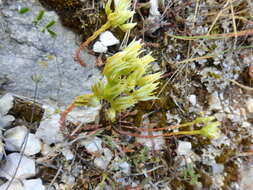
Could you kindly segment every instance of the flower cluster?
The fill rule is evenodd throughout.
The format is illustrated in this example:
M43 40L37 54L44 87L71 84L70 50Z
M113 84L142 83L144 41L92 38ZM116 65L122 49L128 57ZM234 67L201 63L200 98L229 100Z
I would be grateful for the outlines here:
M220 137L220 132L218 126L220 126L220 122L211 122L209 123L208 123L199 130L199 131L201 135L206 137L210 139L216 139Z
M216 118L214 117L200 117L198 118L193 121L195 124L199 123L203 123L203 127L199 130L196 130L194 131L201 135L210 139L214 139L219 138L220 134L220 132L218 126L220 126L220 122L216 121L217 122L212 121Z
M161 73L148 74L149 67L151 62L155 60L150 54L140 57L142 45L139 41L134 40L122 51L117 53L111 57L107 59L103 73L106 80L97 82L92 88L92 94L80 96L76 98L75 103L77 105L84 105L97 103L102 100L106 101L109 105L107 115L110 120L114 120L116 116L116 112L125 110L140 101L145 101L155 99L154 92L158 85L159 84L158 79L160 79Z
M125 22L133 16L135 12L134 11L130 11L131 1L129 0L114 0L114 10L111 9L111 6L112 0L108 0L107 4L106 5L105 10L109 24L114 28L119 26L122 31L126 31L131 29L137 24L135 23L129 23L125 24Z

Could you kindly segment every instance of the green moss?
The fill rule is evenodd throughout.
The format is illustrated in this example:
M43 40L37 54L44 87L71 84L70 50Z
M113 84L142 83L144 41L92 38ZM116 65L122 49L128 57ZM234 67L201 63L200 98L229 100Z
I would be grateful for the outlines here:
M90 8L93 6L87 2L82 2L78 0L39 0L43 6L49 9L55 10L58 14L63 25L80 34L85 38L86 38L94 33L98 27L104 23L106 17L104 11L99 11L101 10L94 8ZM96 6L96 1L95 4Z
M78 0L38 0L44 5L45 5L49 8L59 11L69 9L77 9L81 4L82 3Z

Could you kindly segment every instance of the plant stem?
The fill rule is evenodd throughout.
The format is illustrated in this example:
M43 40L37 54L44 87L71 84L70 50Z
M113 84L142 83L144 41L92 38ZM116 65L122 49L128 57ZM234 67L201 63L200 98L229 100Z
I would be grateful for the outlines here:
M76 61L82 66L86 66L86 64L81 60L80 55L81 51L90 44L91 41L95 40L98 36L100 34L110 28L111 24L108 22L105 23L105 24L100 27L102 28L100 28L95 32L94 32L92 36L89 37L86 41L82 43L78 49L76 50L75 57L75 61Z
M76 106L73 102L72 104L68 105L68 106L60 115L60 122L59 120L60 125L60 129L63 134L64 134L64 130L66 126L65 123L68 113L72 111Z
M173 132L166 134L165 135L165 136L180 135L199 135L200 134L200 130L196 130L192 131L185 131Z

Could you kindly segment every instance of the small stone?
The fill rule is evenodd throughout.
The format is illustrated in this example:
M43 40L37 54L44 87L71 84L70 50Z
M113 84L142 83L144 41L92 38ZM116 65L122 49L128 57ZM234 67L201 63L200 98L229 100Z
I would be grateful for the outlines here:
M103 149L104 153L103 152L104 156L104 157L108 163L110 162L113 156L113 155L110 149L106 148Z
M75 183L75 177L72 175L68 174L64 172L61 177L61 182L65 183L63 184L74 185Z
M101 106L96 106L98 107L88 107L84 109L81 109L77 108L73 110L68 114L67 119L69 121L74 123L75 124L81 123L85 124L86 123L90 123L94 122L98 119Z
M191 151L192 146L190 142L180 141L179 141L177 149L177 154L183 156L188 155Z
M123 172L123 173L128 175L130 172L130 165L125 161L118 161L114 162L112 167L116 170L118 170L122 172Z
M13 181L12 182L10 186L9 185L10 182L8 181L2 185L0 186L0 190L6 190L8 186L8 190L31 190L29 189L25 189L20 181L16 180L15 180Z
M13 121L15 120L14 116L10 115L6 115L4 116L0 115L0 129L3 128L10 126Z
M154 72L158 72L161 71L161 68L157 62L154 62L152 65L152 69Z
M44 156L47 156L48 155L53 151L51 147L47 144L42 144L41 154Z
M42 180L39 178L35 179L25 180L23 182L25 190L45 190L45 186L42 184Z
M194 106L195 106L197 102L197 98L196 95L192 94L194 95L190 95L189 98L188 98L190 103Z
M108 167L107 166L105 159L102 157L97 157L99 158L95 158L94 161L94 165L98 168L104 170Z
M251 99L248 99L246 103L248 112L251 113L253 113L253 98L249 98Z
M5 148L10 151L21 151L25 146L24 154L29 155L33 155L39 153L41 149L41 143L39 139L33 134L28 132L28 129L24 126L17 126L6 131L4 134L5 146L6 144ZM27 136L27 140L25 143L26 138ZM26 146L25 144L26 142Z
M104 153L103 151L103 156L98 157L94 159L94 162L95 166L103 170L105 170L110 162L113 156L111 151L109 150L111 149L105 148L103 149Z
M101 33L99 39L104 46L109 47L107 46L112 46L118 44L119 44L119 40L109 31L104 31L106 32Z
M67 148L63 148L61 151L66 160L69 160L67 161L72 160L73 160L74 156L74 155L70 149L66 147Z
M0 3L1 10L0 19L0 37L1 41L0 56L0 78L6 75L9 80L4 87L8 91L14 92L20 95L27 97L33 96L34 88L34 81L31 80L31 76L36 72L42 80L40 82L37 91L41 99L46 99L57 100L57 103L64 105L70 104L75 96L82 93L87 94L94 83L95 78L101 77L101 72L95 66L95 57L83 51L81 53L81 59L93 69L78 69L71 55L74 49L78 48L79 40L74 32L68 29L61 24L60 19L56 12L46 9L36 0L26 0L16 1L2 0L0 1L9 3ZM41 32L41 29L53 20L57 23L51 28L57 35L54 39L46 32ZM31 24L41 10L45 13L43 19L39 22L37 27ZM24 15L18 13L19 7L24 8L29 8L29 12ZM48 66L34 63L35 60L48 62ZM60 3L67 2L77 2L76 0L59 1ZM3 15L8 12L8 16L12 15L11 18ZM54 59L48 58L54 55ZM60 77L56 74L60 72ZM60 65L60 71L58 65Z
M222 164L218 164L214 161L215 162L211 163L212 168L212 172L214 175L219 174L225 173L224 172L224 165Z
M0 103L0 115L6 115L13 106L13 102L14 98L13 95L8 93L9 94L5 94L2 98L1 96Z
M41 121L39 128L37 129L36 136L41 139L42 139L43 142L49 145L54 143L58 143L63 141L63 136L60 130L60 123L59 125L60 116L59 114L55 114L50 117Z
M209 99L209 109L212 110L221 110L222 108L218 93L217 92L213 92L215 93L212 93Z
M93 51L97 53L103 53L107 52L108 48L101 43L100 41L96 41L93 46Z
M100 152L102 151L102 140L100 138L96 137L95 137L91 139L86 139L79 142L79 143L81 146L85 146L85 147L87 151L87 152L91 153Z
M23 179L35 176L36 172L35 171L35 161L32 159L27 157L27 156L19 154L20 153L12 153L6 156L6 162L0 169L0 176L8 179L12 179L13 175L16 174L15 177L17 179ZM19 163L21 156L22 158L20 164Z

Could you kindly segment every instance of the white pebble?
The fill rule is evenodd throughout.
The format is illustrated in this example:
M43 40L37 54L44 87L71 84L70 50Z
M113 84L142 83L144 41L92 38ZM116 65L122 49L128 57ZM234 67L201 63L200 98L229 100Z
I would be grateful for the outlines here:
M111 151L109 150L111 149L105 148L103 150L103 156L98 157L94 159L94 165L98 168L99 168L103 170L105 170L110 162L113 156Z
M10 126L13 121L15 120L14 116L10 115L3 115L5 116L0 115L0 129L3 128Z
M130 172L130 165L125 161L117 161L115 162L114 162L112 167L115 169L120 171L128 175Z
M0 114L2 115L6 115L13 106L13 102L14 98L13 95L8 93L9 94L5 94L2 98L1 96L0 103Z
M190 95L189 98L188 98L190 103L194 106L195 106L197 102L197 98L196 95L192 94L194 95Z
M100 41L96 41L93 46L93 51L97 53L103 53L107 52L108 48L101 43Z
M94 138L82 140L79 144L82 146L86 146L85 147L87 151L87 152L91 153L100 152L102 151L102 140L100 138L96 137L94 137Z
M16 172L15 178L18 179L23 179L35 176L36 172L35 171L35 161L32 159L18 153L12 153L6 156L6 162L0 169L0 176L9 179L11 179L15 173ZM19 165L20 157L22 157L20 164Z
M63 136L60 130L60 123L59 125L60 116L59 114L55 114L50 117L41 121L39 128L37 129L36 136L41 139L42 139L43 142L49 145L54 143L58 143L63 141Z
M110 31L106 31L102 33L101 32L99 39L103 45L109 47L107 46L112 46L118 44L119 42L119 41Z
M0 186L0 190L6 190L8 186L8 190L32 190L30 189L25 189L20 181L16 180L12 181L12 182L10 186L9 185L10 182L8 181Z
M218 110L222 109L221 103L219 97L218 93L217 92L213 92L215 93L212 93L209 99L209 109L212 110Z
M184 155L188 155L191 151L192 146L190 142L180 141L179 141L177 149L177 154L182 156Z
M253 113L253 98L249 98L251 99L248 99L246 103L248 112L251 113Z
M63 148L61 151L66 160L73 160L74 156L74 155L70 149L66 147L67 148Z
M69 121L77 124L80 123L84 123L82 124L88 123L95 122L98 117L99 117L99 113L101 108L101 106L96 106L98 107L88 107L83 109L79 109L77 108L73 110L68 114L67 119Z
M35 179L25 180L23 182L25 190L45 190L45 186L42 184L42 180L39 178Z
M44 156L47 156L54 151L52 149L48 144L42 144L41 154Z
M21 151L25 146L24 154L29 155L33 155L39 153L41 149L41 143L39 139L33 134L28 132L28 129L24 126L17 126L6 131L4 134L5 146L6 144L5 148L10 151ZM25 141L27 137L27 141L25 143Z
M95 158L94 161L94 165L98 168L104 170L107 168L107 165L105 160L104 157L97 157L99 158Z

